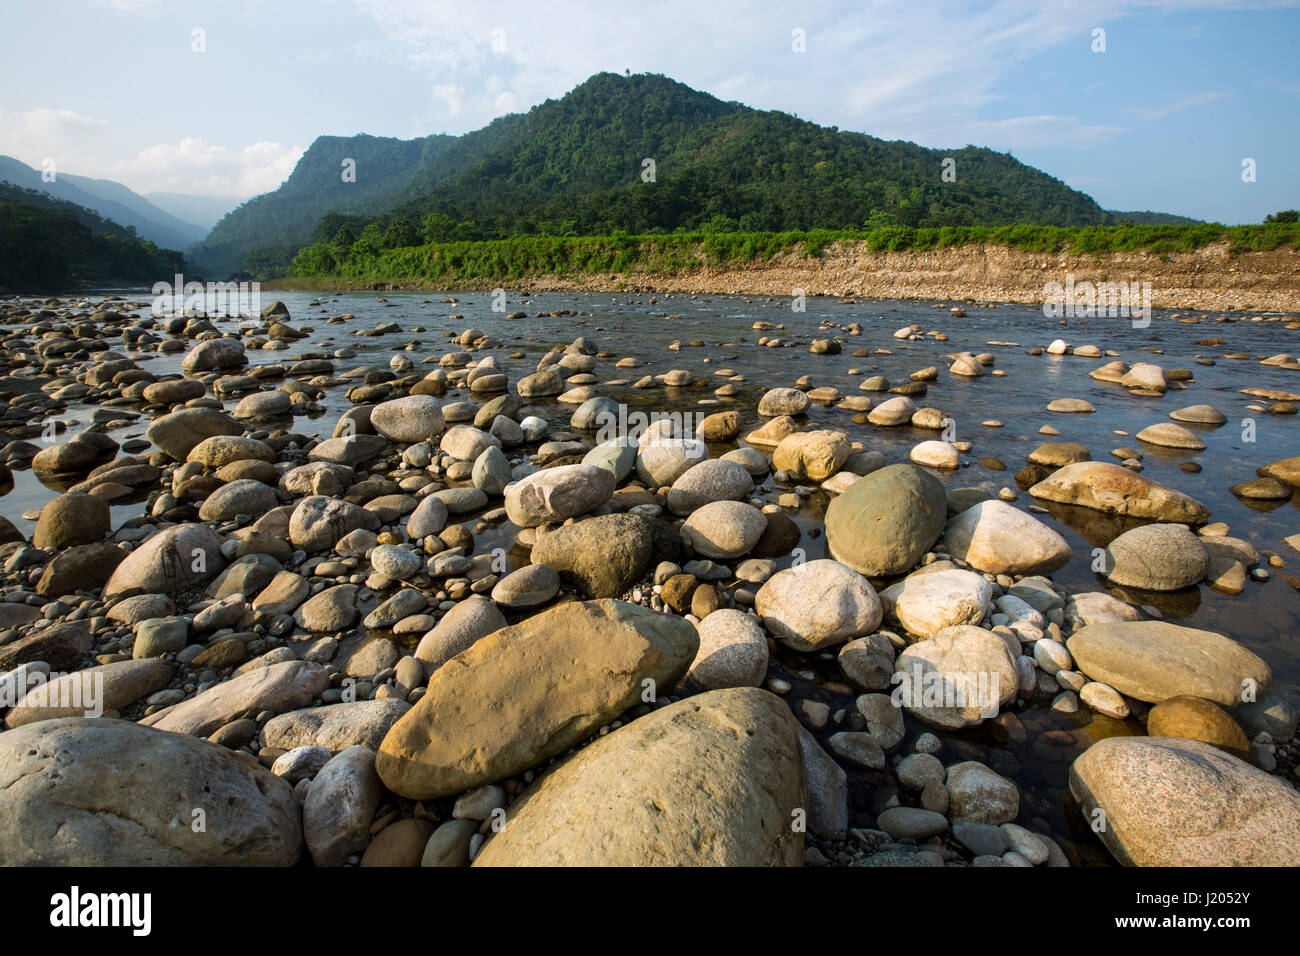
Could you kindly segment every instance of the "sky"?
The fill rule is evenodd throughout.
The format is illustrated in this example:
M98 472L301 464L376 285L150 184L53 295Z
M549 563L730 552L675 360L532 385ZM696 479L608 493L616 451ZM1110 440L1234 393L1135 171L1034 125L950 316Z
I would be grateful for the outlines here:
M0 0L0 151L36 167L53 158L57 170L118 180L135 190L246 198L276 188L316 136L364 133L410 138L436 132L462 133L563 94L597 71L660 73L725 99L792 113L824 125L941 148L980 145L1007 152L1093 196L1104 208L1170 212L1223 223L1258 222L1268 213L1300 205L1300 0L978 0L961 4L942 0L784 0L537 0L527 3L449 0Z

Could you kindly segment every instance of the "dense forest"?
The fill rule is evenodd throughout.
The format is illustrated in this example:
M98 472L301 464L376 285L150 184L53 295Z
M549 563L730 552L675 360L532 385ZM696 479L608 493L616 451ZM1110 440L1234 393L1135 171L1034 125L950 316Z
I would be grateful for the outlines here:
M215 272L240 268L263 277L284 273L297 248L319 241L359 243L358 256L372 255L388 237L406 245L543 236L751 232L1002 226L1016 224L1087 226L1119 221L1086 195L1010 156L974 146L941 151L816 125L793 116L725 102L659 75L619 76L607 73L594 76L564 96L459 137L435 136L409 141L368 136L319 138L279 190L251 200L226 216L190 256Z
M159 248L154 242L139 239L132 227L123 227L73 203L55 199L44 193L0 182L0 289L16 292L65 290L71 287L110 283L147 284L183 271L184 256L179 252Z

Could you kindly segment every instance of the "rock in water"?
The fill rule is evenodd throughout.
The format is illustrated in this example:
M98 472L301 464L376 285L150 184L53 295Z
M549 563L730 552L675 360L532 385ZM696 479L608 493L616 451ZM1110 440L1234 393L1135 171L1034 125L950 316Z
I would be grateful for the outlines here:
M1065 504L1076 505L1105 513L1157 521L1199 524L1210 518L1210 509L1194 499L1119 465L1107 462L1085 461L1066 465L1031 487L1028 492L1033 497Z
M640 718L593 743L537 783L510 807L505 825L475 859L475 866L744 866L801 865L804 839L791 825L796 810L806 810L809 802L795 721L788 707L772 694L754 687L713 691L683 700Z
M665 694L682 678L698 651L698 638L691 622L619 601L603 600L564 604L487 635L431 673L425 696L387 733L375 764L386 786L398 795L419 799L452 795L514 775L566 750L641 701L648 685Z
M868 577L882 577L910 570L939 537L945 525L947 502L944 485L917 466L900 464L885 467L862 478L829 503L826 514L826 540L831 556Z
M0 859L11 866L294 866L300 855L303 841L299 810L289 785L249 759L205 740L159 731L125 721L103 718L63 718L36 723L0 734ZM197 831L191 824L202 809L205 826Z
M1210 566L1210 557L1202 539L1180 524L1151 524L1132 529L1116 537L1105 551L1105 576L1118 585L1156 591L1171 591L1195 585L1205 578Z
M978 503L952 518L947 527L944 542L949 553L977 570L993 574L1027 575L1050 574L1067 564L1072 555L1068 542L1059 534L1032 516L1002 501L990 500Z
M1271 682L1272 673L1264 661L1236 641L1214 632L1183 627L1162 621L1093 623L1075 632L1066 643L1078 669L1092 679L1108 684L1126 696L1153 703L1184 694L1201 697L1231 709L1241 703L1247 680L1261 693Z
M1069 789L1089 822L1100 808L1106 825L1098 833L1109 850L1122 864L1142 866L1300 866L1300 796L1286 783L1204 742L1168 737L1111 737L1095 743L1076 759L1069 773Z
M963 625L946 628L929 638L910 645L895 660L893 702L928 723L941 728L953 730L976 725L997 715L1000 707L1015 699L1018 685L1018 673L1009 648L998 635L978 627Z

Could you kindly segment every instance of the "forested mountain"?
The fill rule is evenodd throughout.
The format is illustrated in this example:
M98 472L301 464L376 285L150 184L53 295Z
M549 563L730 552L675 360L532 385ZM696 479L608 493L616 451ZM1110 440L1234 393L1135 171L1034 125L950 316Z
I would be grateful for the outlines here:
M410 141L364 135L348 137L324 136L317 138L299 161L288 179L275 191L252 198L225 215L206 238L189 252L198 267L227 273L240 266L249 251L259 247L285 247L292 250L301 245L328 212L370 216L379 213L402 201L413 176L431 165L456 138L440 134ZM355 180L343 178L347 160Z
M709 231L779 231L797 229L858 229L868 225L941 226L1027 224L1082 225L1107 223L1110 217L1090 197L1009 156L976 146L940 151L820 126L777 111L762 111L720 100L659 75L620 76L606 73L593 76L568 94L459 137L436 136L410 141L364 136L318 138L281 188L234 209L192 253L201 265L216 270L233 270L258 246L253 263L278 261L310 239L380 242L385 235L410 241L495 238L508 236ZM342 163L356 159L356 183L343 182Z
M133 226L139 236L168 248L182 249L203 237L205 231L200 227L178 219L118 182L76 175L57 168L53 181L47 182L42 179L41 172L12 157L0 155L0 180L22 189L36 190L88 209L103 219L111 219L122 227Z
M11 292L64 291L70 287L112 283L146 284L167 279L185 268L182 253L158 247L153 241L140 239L133 229L104 219L88 209L34 190L25 190L8 183L0 183L0 288Z

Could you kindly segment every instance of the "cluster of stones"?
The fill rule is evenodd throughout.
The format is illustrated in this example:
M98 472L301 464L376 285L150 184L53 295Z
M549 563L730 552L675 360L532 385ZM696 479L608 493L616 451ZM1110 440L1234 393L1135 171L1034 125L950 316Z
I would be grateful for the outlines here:
M948 488L935 476L959 468L969 443L923 441L899 464L837 429L806 427L813 401L836 402L877 427L945 428L945 413L913 403L939 370L921 369L899 395L874 405L800 385L763 392L751 432L737 408L711 413L691 435L669 420L598 443L591 437L619 406L594 391L602 355L582 337L514 379L500 342L469 328L422 373L401 353L386 368L336 372L351 350L302 353L292 364L247 366L249 349L279 350L313 333L273 305L250 335L226 337L204 317L141 322L105 310L82 327L38 311L22 333L49 382L20 412L34 422L66 400L99 406L91 428L15 462L66 480L68 490L43 508L30 542L8 520L0 525L0 684L6 708L0 746L0 859L17 864L293 864L305 856L317 865L1068 865L1071 861L998 758L955 735L978 726L1023 743L1034 730L1020 717L1036 704L1066 714L1086 708L1129 729L1087 747L1068 767L1068 788L1083 812L1103 812L1102 841L1119 862L1156 865L1298 863L1300 796L1277 770L1276 749L1295 738L1296 718L1261 659L1226 635L1177 626L1101 591L1069 594L1050 578L1074 559L1066 539L1036 515L1060 504L1147 522L1110 540L1099 573L1116 587L1155 592L1243 582L1261 557L1188 496L1075 447L1043 445L1030 455L1030 511L981 489ZM852 705L836 709L795 689L780 660L833 665ZM156 379L129 357L89 347L117 327L130 348L186 352L183 377ZM794 511L813 487L831 496L822 529L827 557L808 560ZM345 385L352 405L325 439L293 430L293 416L318 411L326 389ZM692 374L678 369L637 380L640 389L698 389ZM119 446L106 432L149 414L145 442ZM953 355L950 375L982 376L993 356ZM114 527L109 502L145 497L145 513ZM1152 373L1135 365L1123 386L1162 394ZM1266 477L1298 484L1295 459L1270 465ZM563 430L548 422L557 402L576 406ZM851 796L850 777L872 783L866 803ZM85 717L84 700L97 691L102 713ZM827 337L811 351L833 355L840 343ZM1183 440L1163 426L1138 437ZM206 827L176 826L203 810Z

